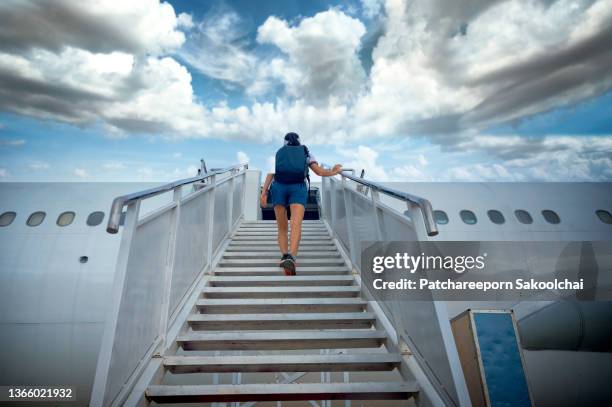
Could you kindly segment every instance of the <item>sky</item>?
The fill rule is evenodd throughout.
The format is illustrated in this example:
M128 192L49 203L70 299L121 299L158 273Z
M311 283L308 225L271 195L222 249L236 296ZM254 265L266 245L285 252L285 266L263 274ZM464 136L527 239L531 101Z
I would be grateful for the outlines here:
M612 181L612 0L354 0L348 1L296 0L259 1L241 0L210 1L108 0L83 1L61 0L8 0L0 2L0 181L170 181L195 175L201 157L211 169L244 162L267 173L273 168L274 156L286 132L296 131L319 162L366 170L366 177L378 181Z

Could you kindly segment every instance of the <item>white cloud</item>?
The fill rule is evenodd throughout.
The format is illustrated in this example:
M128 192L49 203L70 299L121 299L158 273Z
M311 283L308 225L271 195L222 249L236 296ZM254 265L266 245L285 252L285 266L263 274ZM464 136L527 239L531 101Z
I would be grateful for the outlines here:
M180 179L188 178L196 176L199 168L191 164L190 166L182 168L177 167L173 169L164 168L163 166L147 166L141 167L136 170L136 178L142 181L165 182L174 181Z
M112 162L108 162L103 164L102 167L104 170L112 171L116 171L121 170L127 168L125 164L121 162L113 161Z
M547 4L537 1L487 2L460 2L387 0L386 5L386 32L379 40L372 55L371 92L359 102L356 108L362 118L370 115L374 119L362 130L392 133L394 129L413 134L438 132L455 133L459 127L483 126L495 122L519 118L598 94L612 85L610 47L603 46L611 38L600 22L612 14L609 0L601 0L593 4L589 1L560 0ZM587 29L594 26L600 29Z
M361 145L354 149L344 149L338 152L342 155L346 157L347 161L343 163L343 167L355 169L358 174L363 168L365 171L365 177L368 179L378 181L388 181L390 178L383 166L378 162L379 152L370 147Z
M177 50L184 42L183 29L193 25L188 15L176 15L171 5L154 0L143 0L118 3L102 0L93 8L77 2L61 1L36 4L25 3L12 7L0 5L0 109L36 117L52 119L78 124L93 124L101 122L107 126L110 136L118 137L126 133L181 134L202 134L204 110L194 96L189 72L173 59L162 54Z
M190 32L186 43L179 51L179 57L200 72L210 77L246 86L252 80L253 72L257 64L257 59L254 54L246 50L248 43L245 38L247 34L242 28L244 24L240 16L235 11L215 11L209 14L201 21L197 25L194 30Z
M250 158L249 157L246 153L242 151L238 151L236 155L237 164L238 163L248 163L250 162Z
M432 156L432 161L423 166L419 163L397 164L384 161L376 148L363 146L350 150L338 151L348 157L344 166L353 168L358 172L362 169L366 169L366 178L378 181L584 181L591 180L602 181L612 179L612 137L586 137L552 136L536 139L527 139L519 137L477 136L472 139L478 146L466 146L445 154L438 152ZM476 161L473 158L467 162L463 148L472 151L481 149L489 155Z
M182 153L178 152L176 152L172 154L172 157L176 159L181 158L182 158Z
M362 7L363 13L367 18L372 18L380 14L383 8L384 0L361 0Z
M9 176L9 174L8 170L4 168L0 168L0 178L5 178Z
M27 142L23 139L0 139L0 147L14 147L23 145Z
M393 180L400 181L429 181L432 179L422 171L423 170L413 165L408 165L400 166L393 168L391 172Z
M383 167L378 151L361 145L347 159L381 180L402 176L457 179L492 174L503 179L549 177L546 164L558 169L559 177L593 178L609 176L612 166L603 153L609 147L591 138L591 147L573 138L544 137L540 141L512 136L490 138L479 133L488 125L521 118L601 94L612 87L611 0L495 1L386 0L382 11L378 0L362 0L363 14L383 23L380 37L377 33L368 76L359 57L366 34L364 23L336 8L290 21L271 16L257 29L257 44L248 44L246 24L235 12L225 11L198 23L185 13L177 15L170 4L147 0L113 3L103 0L94 9L78 2L62 1L0 5L0 110L83 125L102 123L113 138L138 133L176 137L208 137L269 143L291 130L300 133L306 144L357 145L378 138L425 136L446 153L453 151L486 153L491 162L478 167L454 165L445 173L434 173L434 157L416 156L414 162L395 168ZM243 87L247 95L268 96L266 100L230 107L226 101L204 105L194 91L190 72L170 55L175 55L210 77ZM141 177L166 176L144 170ZM19 145L19 140L1 142L3 146ZM531 165L530 170L520 169L518 164Z
M316 107L301 100L293 102L279 100L275 103L255 103L249 108L244 106L232 109L225 105L215 106L207 115L206 121L210 124L206 130L207 134L226 139L247 140L263 143L276 141L289 131L294 131L301 135L305 144L312 144L335 143L340 144L348 137L347 130L348 111L345 105L332 103L324 106Z
M125 100L119 100L105 107L102 114L111 130L120 131L160 134L198 135L207 132L206 124L203 120L206 112L203 106L197 102L191 85L191 76L185 67L168 57L160 58L148 58L138 70L137 77L142 87L141 91L134 94Z
M48 163L44 162L33 162L28 165L28 168L35 171L47 170L51 167L50 166Z
M258 29L257 41L264 44L268 43L277 46L288 58L274 58L268 65L268 75L281 81L289 95L312 101L319 101L334 98L345 100L356 96L364 84L366 77L357 54L360 47L360 39L365 33L365 27L359 20L351 17L336 9L331 9L303 19L297 26L292 27L285 21L273 16L268 18Z
M90 178L90 175L88 171L82 168L76 168L73 170L73 174L77 177L83 179Z
M86 2L75 2L71 0L36 2L3 2L0 6L0 42L3 48L15 49L32 47L57 51L67 46L102 53L120 51L136 54L158 54L176 49L181 46L186 38L179 28L187 28L192 24L189 16L181 14L177 17L172 6L165 2L161 3L157 0L134 0L128 1L100 0L96 2L94 7Z

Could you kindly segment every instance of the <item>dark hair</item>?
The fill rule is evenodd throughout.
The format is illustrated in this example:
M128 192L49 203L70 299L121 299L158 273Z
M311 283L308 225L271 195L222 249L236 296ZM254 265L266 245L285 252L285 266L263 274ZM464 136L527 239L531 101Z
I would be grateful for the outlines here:
M288 142L286 143L291 146L298 146L300 145L299 136L297 133L292 132L285 134L284 140Z

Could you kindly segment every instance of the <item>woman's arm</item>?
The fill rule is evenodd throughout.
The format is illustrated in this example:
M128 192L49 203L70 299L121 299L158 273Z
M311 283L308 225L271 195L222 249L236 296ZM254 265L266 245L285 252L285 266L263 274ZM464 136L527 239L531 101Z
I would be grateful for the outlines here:
M273 179L274 175L274 173L268 173L265 180L262 190L260 199L260 203L263 208L267 205L267 200L268 190Z
M324 168L320 166L319 166L317 162L310 163L310 167L313 171L316 174L323 177L324 176L326 177L335 175L339 174L342 170L342 165L338 164L334 165L334 167L330 170Z

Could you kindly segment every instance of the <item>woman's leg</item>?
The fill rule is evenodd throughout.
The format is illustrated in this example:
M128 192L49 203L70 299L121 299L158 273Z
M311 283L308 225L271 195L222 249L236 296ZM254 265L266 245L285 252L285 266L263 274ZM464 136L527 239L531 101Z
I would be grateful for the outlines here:
M293 256L297 256L301 237L302 222L303 220L305 209L304 205L300 204L290 204L291 216L291 251L290 251Z
M283 255L289 252L288 249L288 226L287 213L286 208L282 205L275 205L274 208L275 216L277 224L279 249Z

